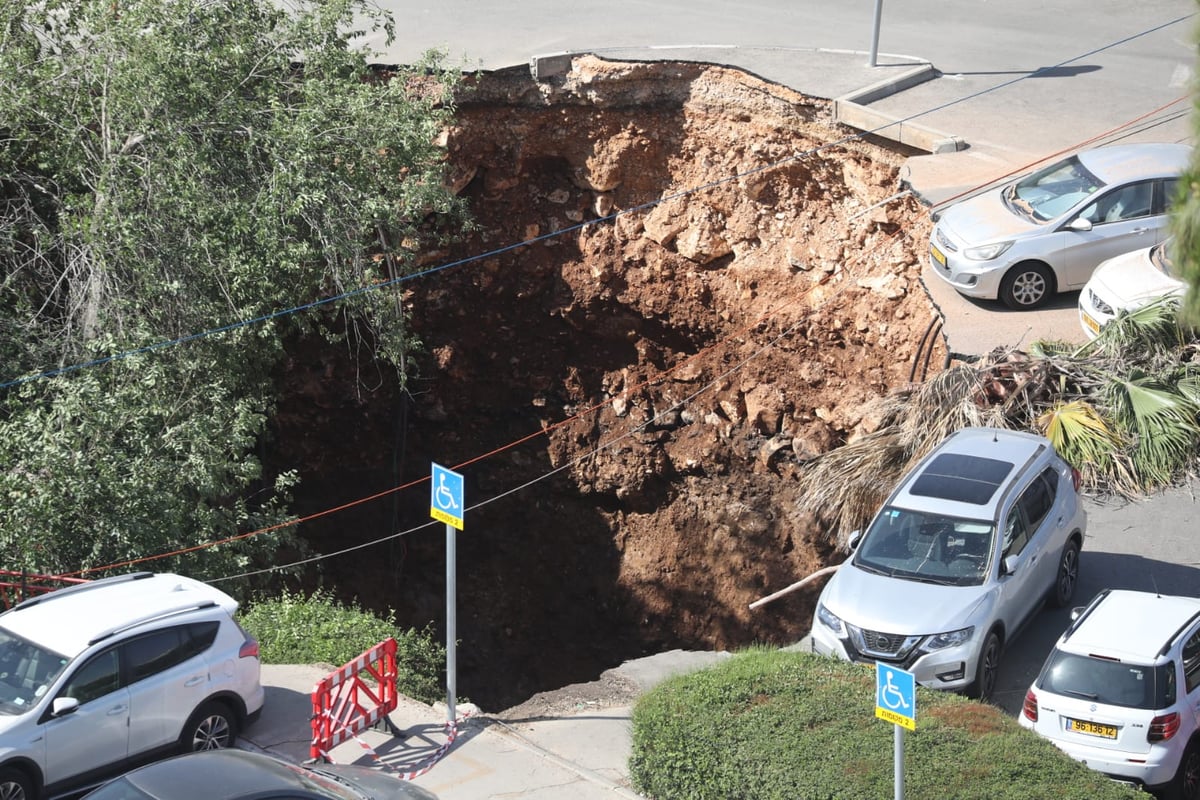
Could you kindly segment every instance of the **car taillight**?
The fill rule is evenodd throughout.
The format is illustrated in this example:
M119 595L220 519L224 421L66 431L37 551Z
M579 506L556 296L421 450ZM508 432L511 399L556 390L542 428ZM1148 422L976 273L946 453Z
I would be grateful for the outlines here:
M1081 474L1079 470L1072 467L1071 471L1073 486L1077 494L1080 490L1081 484Z
M1037 699L1032 689L1028 690L1023 703L1023 713L1026 718L1034 722L1038 721L1038 714Z
M245 658L249 657L258 658L260 654L259 645L258 641L253 637L247 634L244 642L239 649L239 658Z
M1181 723L1179 713L1174 713L1153 717L1147 735L1148 742L1166 741L1172 738L1179 730Z

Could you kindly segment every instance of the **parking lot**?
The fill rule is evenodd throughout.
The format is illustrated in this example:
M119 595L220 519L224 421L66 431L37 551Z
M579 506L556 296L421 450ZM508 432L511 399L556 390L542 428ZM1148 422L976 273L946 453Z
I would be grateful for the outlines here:
M1077 605L1083 605L1104 588L1120 588L1195 596L1200 585L1200 547L1193 533L1196 516L1195 490L1200 484L1194 483L1167 491L1141 502L1103 501L1093 498L1086 501L1089 523L1081 558L1080 574L1076 594ZM1005 653L993 701L1014 716L1020 713L1023 697L1055 642L1069 622L1069 609L1046 609L1037 615Z

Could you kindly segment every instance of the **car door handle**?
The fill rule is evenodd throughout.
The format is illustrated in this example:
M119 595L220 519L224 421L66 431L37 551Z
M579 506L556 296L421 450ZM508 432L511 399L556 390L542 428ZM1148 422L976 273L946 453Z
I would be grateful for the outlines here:
M123 704L118 706L114 707L107 712L107 716L114 716L126 713L128 709L126 705Z
M185 687L192 687L200 684L205 681L205 676L201 675L197 675L190 678L185 682Z

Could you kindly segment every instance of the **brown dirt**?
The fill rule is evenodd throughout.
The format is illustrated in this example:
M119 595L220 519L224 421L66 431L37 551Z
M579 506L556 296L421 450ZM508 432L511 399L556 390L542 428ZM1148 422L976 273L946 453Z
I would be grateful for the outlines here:
M669 648L728 649L756 642L788 643L807 633L816 589L798 592L755 612L747 605L840 558L831 545L837 535L797 512L794 481L808 459L871 427L870 401L905 385L934 312L918 278L929 231L928 213L910 196L895 198L903 155L832 124L828 104L734 70L699 64L605 62L588 57L562 77L538 84L522 69L482 76L463 97L446 149L458 190L469 200L481 232L452 249L425 255L426 265L457 264L404 286L415 330L425 345L410 398L399 398L387 376L346 369L347 351L310 344L296 348L287 376L288 399L277 417L277 463L304 464L300 512L322 510L428 476L431 461L462 468L470 511L457 541L458 691L488 710L514 706L543 691L591 680L624 660ZM444 621L444 526L432 524L406 536L324 561L324 578L373 607L394 609L407 626ZM307 523L301 531L321 553L372 541L428 522L428 483ZM946 348L936 340L932 363L940 366Z

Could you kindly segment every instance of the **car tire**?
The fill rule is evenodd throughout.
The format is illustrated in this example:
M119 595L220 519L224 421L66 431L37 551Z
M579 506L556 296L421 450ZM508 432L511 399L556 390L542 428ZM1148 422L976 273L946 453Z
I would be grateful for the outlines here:
M237 718L226 704L214 701L203 704L195 711L184 728L180 741L180 750L185 753L225 748L234 745L238 730Z
M1012 310L1032 310L1045 304L1055 292L1054 276L1044 264L1030 262L1016 265L1007 272L1000 285L999 296L1002 302Z
M1001 651L1001 642L997 631L993 630L988 632L980 652L975 679L967 692L968 696L985 702L989 700L995 687L997 678Z
M1185 750L1181 760L1174 779L1169 787L1169 791L1164 794L1164 800L1200 800L1200 744L1193 740Z
M1056 575L1052 598L1054 605L1059 608L1066 608L1073 600L1078 579L1080 547L1076 540L1072 538L1064 545Z
M13 768L0 769L0 800L36 800L31 781L25 773Z

